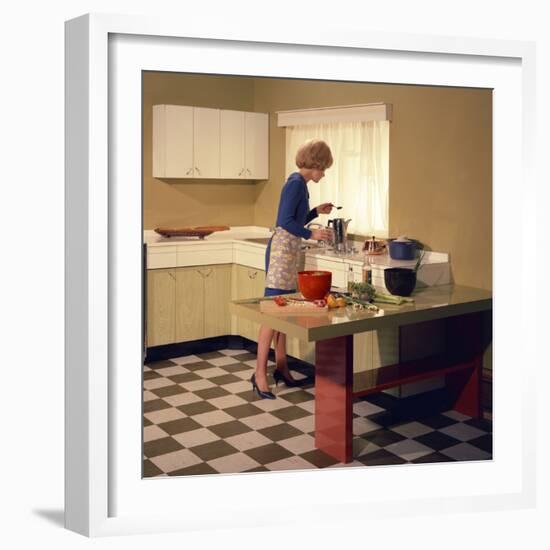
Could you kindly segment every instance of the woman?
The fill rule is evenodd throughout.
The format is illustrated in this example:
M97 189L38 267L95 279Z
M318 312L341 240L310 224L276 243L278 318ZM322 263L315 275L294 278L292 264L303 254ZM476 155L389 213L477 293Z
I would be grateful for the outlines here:
M309 208L307 184L310 180L318 183L324 176L324 172L334 163L329 146L322 140L310 140L301 146L296 155L296 164L299 170L290 175L282 189L275 230L266 251L266 280L265 297L296 292L297 282L297 266L299 258L301 239L330 240L332 231L324 228L311 230L303 227L321 213L329 214L334 206L330 203L324 203L311 210ZM253 389L262 399L275 399L275 395L269 390L267 379L267 362L271 341L274 343L276 366L273 376L277 384L281 380L289 387L298 385L289 372L286 355L286 336L266 326L261 326L258 337L257 364L255 373L251 379Z

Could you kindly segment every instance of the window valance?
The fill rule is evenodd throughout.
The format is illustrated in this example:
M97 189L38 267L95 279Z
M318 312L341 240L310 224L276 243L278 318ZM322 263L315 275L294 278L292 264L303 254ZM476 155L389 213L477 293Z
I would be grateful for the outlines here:
M380 102L382 103L376 103L318 108L283 111L277 111L278 120L277 125L281 127L352 122L379 121L391 121L392 111L392 104Z

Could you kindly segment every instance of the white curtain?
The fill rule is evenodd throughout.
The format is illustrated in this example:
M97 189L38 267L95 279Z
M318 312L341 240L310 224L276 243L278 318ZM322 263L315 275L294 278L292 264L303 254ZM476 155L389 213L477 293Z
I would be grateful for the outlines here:
M333 211L332 215L321 215L315 221L326 225L329 218L337 217L352 218L348 228L348 232L361 235L383 237L388 235L389 149L389 121L371 121L367 122L337 123L286 127L286 171L287 175L298 170L295 164L295 158L298 148L308 139L322 139L330 146L333 155L334 163L325 173L325 177L317 184L313 181L307 182L310 195L310 204L311 208L328 201L344 208Z

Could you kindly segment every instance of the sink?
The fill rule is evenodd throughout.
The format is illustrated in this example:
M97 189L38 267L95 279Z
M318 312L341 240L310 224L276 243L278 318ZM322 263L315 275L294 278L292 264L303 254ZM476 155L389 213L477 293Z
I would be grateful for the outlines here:
M306 242L301 242L301 250L304 251L314 249L325 248L320 246L317 242ZM267 246L269 244L270 238L245 238L242 240L249 242L265 245Z

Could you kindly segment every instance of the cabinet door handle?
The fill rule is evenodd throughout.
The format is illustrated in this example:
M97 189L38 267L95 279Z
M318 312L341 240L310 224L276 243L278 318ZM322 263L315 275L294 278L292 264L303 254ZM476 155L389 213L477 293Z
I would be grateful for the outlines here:
M258 273L257 271L253 272L251 272L249 271L248 275L250 279L255 279Z
M200 176L201 174L201 173L198 167L195 167L195 169Z
M176 280L175 276L172 272L168 272L168 275L174 280Z
M246 171L249 172L247 173L251 175L253 173L247 168Z
M201 275L204 278L206 278L210 276L212 272L212 269L210 269L206 272L202 272L201 270L197 270Z
M193 167L191 167L186 173L186 175L191 175L193 172Z

